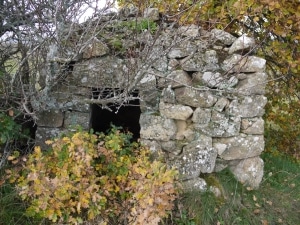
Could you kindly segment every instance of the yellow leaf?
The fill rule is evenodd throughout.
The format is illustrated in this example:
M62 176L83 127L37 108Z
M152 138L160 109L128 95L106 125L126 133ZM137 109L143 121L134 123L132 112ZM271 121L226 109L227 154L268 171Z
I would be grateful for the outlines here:
M50 145L54 142L50 140L46 140L45 143L48 145Z
M270 205L271 207L273 203L271 202L273 201L266 201L266 203Z
M148 200L148 204L151 206L152 206L154 201L153 198L149 198Z
M253 195L253 200L256 201L257 201L257 199L255 195Z
M11 161L15 159L15 156L10 156L6 159L10 161Z
M82 212L81 211L81 203L79 201L76 208L78 213Z
M11 118L12 117L14 116L14 112L11 108L8 112L8 114Z
M41 150L40 146L36 146L34 149L34 151L37 155L41 154Z
M259 17L254 17L253 21L256 22L260 21L259 20Z

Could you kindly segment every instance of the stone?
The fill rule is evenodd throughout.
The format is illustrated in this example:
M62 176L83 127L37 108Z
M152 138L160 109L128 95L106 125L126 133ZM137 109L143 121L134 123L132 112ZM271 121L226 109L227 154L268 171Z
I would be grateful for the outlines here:
M195 72L192 74L192 78L193 84L195 84L201 86L203 86L202 79L203 73L198 71L199 72Z
M199 107L197 108L196 108L194 112L192 117L192 121L197 124L208 124L211 118L211 109L204 109Z
M159 12L158 8L146 8L144 11L144 18L148 18L149 20L158 21L159 19Z
M90 58L103 56L109 53L109 49L106 44L102 42L95 37L91 40L91 41L85 48L83 51L83 59L90 59Z
M195 140L196 136L196 134L194 130L189 126L184 132L184 136L186 140L190 142L194 140Z
M256 56L242 56L237 54L233 54L232 56L224 60L221 67L225 72L234 73L239 73L264 72L266 67L266 60Z
M195 130L197 130L209 136L214 137L229 137L233 136L238 135L240 131L240 127L241 119L240 117L233 117L223 113L213 110L212 113L210 122L206 124L199 124L195 123L194 126Z
M198 177L193 179L187 180L182 182L183 189L185 192L198 191L203 191L201 192L207 191L207 184L205 180L202 178Z
M230 169L238 181L239 181L246 186L251 187L249 188L257 189L259 186L262 180L263 176L264 163L262 159L258 157L252 157L254 158L249 158L241 160L236 166L231 166Z
M174 90L176 97L177 102L180 104L186 105L194 107L199 107L208 108L214 105L217 101L217 97L212 94L208 91L201 91L197 90L187 87L182 87Z
M209 189L209 191L213 193L214 194L216 198L221 198L222 197L222 193L219 187L214 186L210 186Z
M267 102L267 98L264 96L260 95L257 95L253 96L247 96L232 100L227 110L230 115L238 117L259 117L263 115L265 111L264 110L264 106L265 106Z
M194 166L198 166L198 169L199 167L201 173L211 173L213 170L215 165L215 161L217 156L217 151L215 151L212 147L212 138L204 135L200 135L198 139L194 141L183 147L182 159L187 161L188 162L193 161Z
M206 63L203 69L203 71L217 71L219 69L218 60L217 52L214 50L207 50L204 55L203 60Z
M166 103L168 103L175 104L176 102L175 96L175 92L172 90L171 85L168 85L168 87L163 89L162 93L161 100L162 101Z
M238 79L239 80L243 80L247 78L247 74L243 73L239 73L235 75Z
M267 74L263 72L258 72L256 73L248 74L243 80L239 81L238 85L236 87L237 92L246 95L264 95L265 93L265 88L267 81Z
M88 130L90 125L89 126L90 117L90 113L83 112L71 111L68 111L66 112L65 113L64 127L67 128L71 128L71 127L75 128L76 126L80 126L84 129Z
M172 154L177 155L181 154L183 146L184 146L184 143L176 141L161 141L161 144L162 150L167 151L167 152Z
M106 87L107 88L123 88L125 84L128 84L128 79L131 79L127 75L127 68L125 64L124 60L121 59L114 56L107 56L99 59L97 58L93 58L89 60L83 61L74 65L73 78L74 85L89 87L98 88Z
M158 111L158 102L160 94L160 92L156 89L158 88L153 89L147 88L149 89L138 89L140 90L139 93L140 100L139 100L141 112L153 112Z
M223 154L223 152L227 149L227 145L222 143L213 143L213 147L217 150L218 154L219 155Z
M212 29L211 32L212 35L215 39L223 44L228 46L233 44L233 43L236 39L237 38L232 35L222 30L218 29Z
M194 38L199 36L199 33L200 27L196 25L192 24L193 25L185 26L180 26L178 29L178 33L183 37L190 37Z
M183 147L183 151L179 158L176 159L172 164L178 169L180 174L183 179L190 179L199 177L200 173L209 173L213 171L215 165L215 161L217 156L217 151L212 148L212 138L204 135L200 135L198 139L189 143Z
M166 72L168 69L168 60L166 56L161 56L161 55L154 52L153 53L155 56L152 58L150 58L146 59L150 61L153 60L152 67L156 69L158 71L162 72Z
M236 39L229 49L228 53L231 54L238 51L243 51L243 53L247 53L255 47L255 42L254 38L246 36L245 34L240 37Z
M137 87L137 89L155 89L156 87L156 79L155 75L152 74L156 74L151 72L153 71L149 71L149 72L145 74L138 84Z
M162 87L166 87L170 85L171 85L171 88L175 88L183 86L190 86L192 82L191 79L191 78L188 74L188 73L182 70L174 70L176 71L172 71L166 78L163 78L159 79L159 86Z
M198 71L202 71L204 70L205 62L203 58L203 54L198 52L189 57L188 57L184 59L180 60L180 64L181 64L183 70L193 72Z
M217 151L218 152L222 152L219 157L226 160L245 159L250 157L254 157L259 156L264 149L264 139L263 135L249 135L241 134L239 135L234 137L222 138L214 138L213 141L213 146ZM226 145L226 149L224 151L224 145Z
M211 72L204 72L203 76L202 77L202 82L208 86L208 87L222 89L226 89L234 87L238 82L238 79L234 76L225 76L227 77L222 76L219 72L215 73Z
M148 148L152 153L156 153L162 150L162 148L160 142L155 140L141 139L140 138L140 143Z
M264 134L264 120L260 117L258 118L246 118L242 119L241 124L241 132L247 134Z
M62 111L54 109L50 109L50 110L43 111L38 113L37 118L38 116L37 125L40 127L45 127L58 128L63 126L64 117L64 113Z
M229 103L230 103L228 99L224 97L220 97L222 98L219 98L217 102L215 104L213 108L217 111L220 112L224 111L227 106L228 108Z
M168 70L170 70L170 71L178 69L180 65L179 61L176 59L170 59L168 63Z
M140 118L139 122L141 127L140 133L140 137L144 139L152 139L164 141L168 141L175 138L177 130L176 123L171 119L165 118L160 116L145 114L147 113L141 113Z
M228 162L228 161L218 158L217 157L215 165L214 172L219 172L227 168L229 163Z
M187 122L184 120L178 120L174 121L176 122L177 129L176 138L174 139L179 140L183 140L185 138L185 134L187 127Z
M161 115L171 119L181 120L185 120L189 118L193 113L193 111L191 107L182 105L176 105L160 102L159 107L159 108Z
M46 150L50 148L50 146L45 143L45 141L50 140L51 140L58 137L63 133L67 131L60 128L54 128L40 127L38 126L36 131L35 138L35 144L36 146L40 146L42 150Z
M194 53L196 49L196 46L192 45L193 44L189 41L180 41L178 45L177 44L173 44L170 48L169 52L167 53L167 57L170 59L174 59L183 58L190 55Z
M138 9L138 8L132 5L127 6L129 7L124 7L119 10L119 17L122 19L127 19L129 17L133 17L137 16L139 10Z

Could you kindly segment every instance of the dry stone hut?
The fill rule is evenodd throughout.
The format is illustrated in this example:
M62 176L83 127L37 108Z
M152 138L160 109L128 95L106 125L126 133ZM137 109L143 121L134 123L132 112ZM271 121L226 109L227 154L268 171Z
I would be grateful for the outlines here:
M69 129L73 125L80 125L86 129L92 128L97 131L105 131L112 123L132 132L134 137L146 145L154 152L159 151L166 155L167 163L178 168L187 188L206 189L206 184L199 174L217 172L228 167L239 181L254 188L258 187L263 175L263 162L260 155L264 148L264 122L262 118L267 100L264 95L267 76L265 72L265 60L254 55L255 42L251 37L243 36L237 38L224 31L216 29L206 31L195 25L178 27L169 24L155 23L159 19L157 9L148 10L145 18L138 18L136 24L148 23L148 29L132 28L132 21L123 19L120 12L119 16L111 15L101 19L97 26L105 25L100 32L89 40L69 65L70 68L51 89L47 90L47 95L43 95L43 105L35 106L40 108L38 117L36 137L38 144L43 144L45 140ZM49 81L50 68L54 68L58 61L49 60L47 77ZM69 54L75 54L70 43Z

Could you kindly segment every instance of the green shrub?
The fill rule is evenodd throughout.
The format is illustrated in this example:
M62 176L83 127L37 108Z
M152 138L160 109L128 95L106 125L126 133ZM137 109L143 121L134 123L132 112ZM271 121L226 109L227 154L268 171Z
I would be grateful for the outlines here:
M137 144L129 142L129 136L114 129L107 135L101 134L97 136L91 133L80 131L52 141L47 141L51 146L51 150L45 152L41 151L40 147L36 147L33 153L28 156L21 171L10 171L10 181L16 183L18 191L23 200L28 203L27 214L34 217L47 218L54 222L62 222L70 224L78 224L88 221L98 220L98 224L107 224L113 221L117 224L157 224L162 218L167 216L169 211L173 209L173 202L177 196L178 190L176 186L177 171L173 169L167 169L164 163L156 160L150 161L150 154L149 150Z
M3 113L0 113L0 145L2 145L6 143L8 141L12 139L14 139L20 136L21 126L16 123L13 119L13 117L11 117Z
M129 29L129 30L133 30L138 32L139 33L144 32L142 31L147 30L151 32L152 33L154 33L158 28L157 24L153 21L148 19L142 19L144 20L137 21L135 20L122 22L118 25L121 27L125 27Z

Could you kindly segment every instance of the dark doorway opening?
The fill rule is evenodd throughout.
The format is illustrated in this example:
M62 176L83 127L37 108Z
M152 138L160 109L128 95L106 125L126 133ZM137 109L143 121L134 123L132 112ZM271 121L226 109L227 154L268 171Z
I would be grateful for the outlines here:
M122 106L114 104L107 105L108 109L96 104L91 104L91 114L90 127L96 132L107 132L111 127L112 124L118 127L122 127L122 130L126 132L131 132L133 136L133 140L136 141L140 136L140 127L139 120L141 112L139 99L135 99L127 102L126 104L122 104ZM93 92L93 98L98 98L100 94L100 98L105 98L109 97L112 93L116 91L116 89L107 89L100 91L96 89ZM131 96L138 97L138 91L135 91Z
M19 125L20 125L20 138L16 140L13 147L12 148L18 149L21 154L26 154L30 153L33 149L35 145L35 136L37 128L37 126L33 119L31 117L27 116L19 116L15 118L15 122Z

